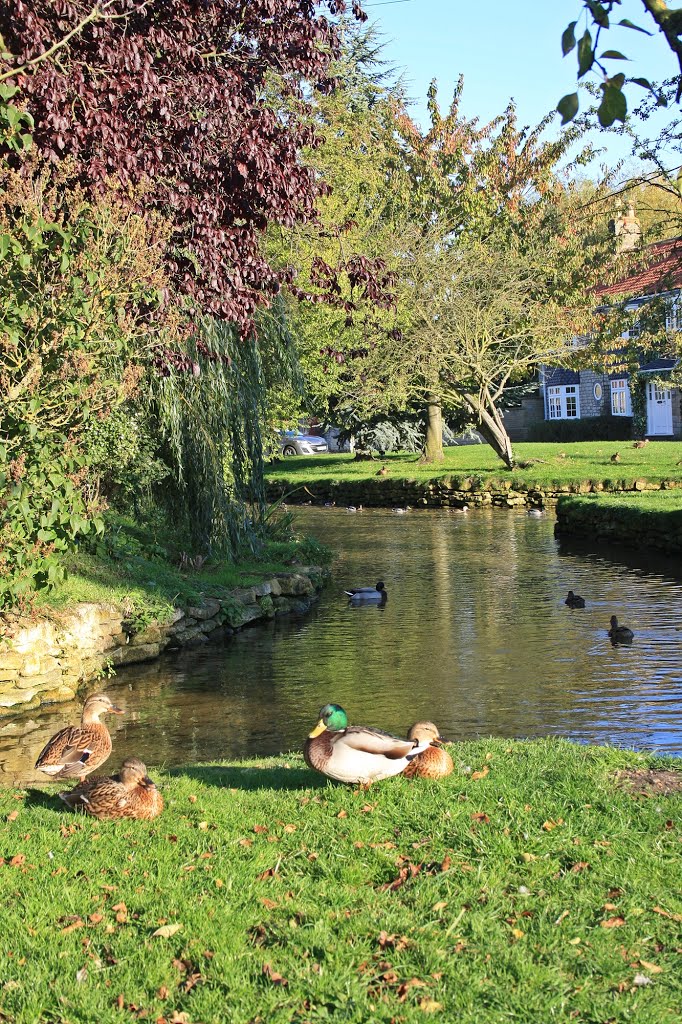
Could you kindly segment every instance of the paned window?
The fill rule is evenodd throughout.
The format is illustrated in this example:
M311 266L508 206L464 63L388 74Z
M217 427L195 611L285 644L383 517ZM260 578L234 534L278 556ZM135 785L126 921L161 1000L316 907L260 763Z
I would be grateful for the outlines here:
M564 385L562 386L551 386L547 387L548 405L548 419L554 419L579 418L579 398L577 385Z
M630 393L627 379L620 380L612 380L610 385L611 391L611 411L613 416L628 416L632 415Z

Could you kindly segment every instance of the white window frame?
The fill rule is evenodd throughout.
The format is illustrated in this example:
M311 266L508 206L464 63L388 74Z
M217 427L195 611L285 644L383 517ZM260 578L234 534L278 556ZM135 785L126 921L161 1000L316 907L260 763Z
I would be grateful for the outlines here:
M618 379L610 381L611 401L611 412L612 416L632 416L631 397L628 379Z
M669 304L666 310L666 318L665 322L666 330L672 332L678 332L682 331L682 305L678 295Z
M548 420L567 419L580 419L579 384L571 385L547 385L547 416Z

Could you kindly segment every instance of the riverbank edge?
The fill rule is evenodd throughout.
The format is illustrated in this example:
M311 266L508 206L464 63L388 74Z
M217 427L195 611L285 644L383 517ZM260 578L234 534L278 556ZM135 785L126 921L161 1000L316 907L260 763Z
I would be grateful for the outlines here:
M39 615L12 617L10 635L6 635L0 647L0 717L36 708L43 704L73 700L80 689L107 675L116 667L155 660L165 651L204 645L212 634L229 635L252 624L288 614L305 614L316 600L329 575L329 570L319 566L301 566L290 572L278 572L257 584L233 589L218 596L207 595L195 605L176 607L167 621L153 621L137 632L121 606L113 603L81 603L62 610L42 610Z
M607 541L634 548L645 547L655 549L671 555L682 556L682 502L680 508L668 510L652 507L643 495L636 498L630 493L622 495L622 502L611 500L606 502L593 495L562 497L557 504L555 532L559 536L576 536L591 542Z
M651 491L682 489L682 481L666 479L656 481L643 478L627 481L602 481L590 479L549 488L545 485L507 481L482 482L476 478L445 475L422 481L411 479L362 478L357 480L313 480L302 484L279 477L267 481L266 491L267 501L272 502L284 499L291 504L333 504L349 507L395 507L434 508L493 507L512 508L523 506L532 509L554 508L563 496L608 493L639 493ZM679 504L682 509L682 493Z

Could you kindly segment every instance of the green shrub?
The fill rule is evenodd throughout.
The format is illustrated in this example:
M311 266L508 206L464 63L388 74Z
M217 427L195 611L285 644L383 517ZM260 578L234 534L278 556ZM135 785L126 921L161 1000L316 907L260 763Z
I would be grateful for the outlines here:
M630 440L633 436L633 422L631 417L615 417L607 415L580 419L544 421L531 425L529 429L529 441L565 443L583 441L616 440Z

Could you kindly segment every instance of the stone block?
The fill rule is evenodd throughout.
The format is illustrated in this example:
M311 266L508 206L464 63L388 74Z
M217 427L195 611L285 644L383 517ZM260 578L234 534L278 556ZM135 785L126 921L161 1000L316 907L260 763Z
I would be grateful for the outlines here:
M257 585L253 588L257 598L262 597L269 596L272 592L272 586L270 581L264 581Z
M280 574L278 577L280 584L281 594L284 596L295 596L308 595L314 593L314 586L308 578L297 572L292 574Z
M274 578L269 581L270 589L270 594L273 598L281 596L281 588L279 580Z
M236 601L244 605L254 605L256 602L256 595L254 586L249 588L240 588L230 591L230 597Z
M114 649L109 656L108 660L115 666L123 665L151 660L159 656L162 649L161 645L157 643L136 646L130 645Z
M62 679L62 673L59 668L55 668L50 671L26 678L20 677L16 684L19 689L32 689L37 692L46 689L53 688L61 683Z
M226 624L233 628L237 629L255 620L263 617L263 613L260 607L256 604L242 605L235 602L229 605L223 605L223 613Z
M163 634L161 628L157 625L152 624L138 634L131 636L130 641L131 646L138 646L161 642L163 638Z
M198 620L205 620L213 618L217 615L220 610L220 602L213 598L205 598L201 605L189 607L187 610L188 615Z

